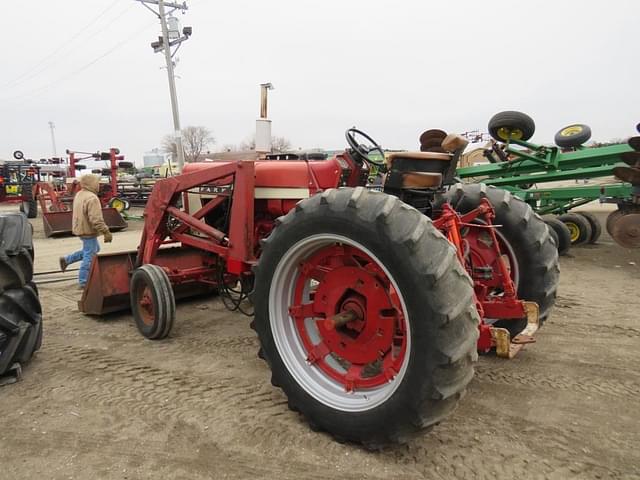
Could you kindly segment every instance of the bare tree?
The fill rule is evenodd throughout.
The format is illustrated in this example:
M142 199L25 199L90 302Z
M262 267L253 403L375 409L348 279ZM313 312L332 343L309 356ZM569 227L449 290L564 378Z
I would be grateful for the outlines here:
M161 145L161 150L166 153L171 154L172 158L176 158L177 152L177 146L175 142L175 136L167 134L162 138Z
M202 126L189 126L182 129L181 134L185 157L186 162L197 161L201 154L207 150L211 145L215 144L215 139L210 130ZM173 135L166 135L162 141L162 150L173 155L176 153L176 144Z
M279 153L291 150L292 146L291 142L285 137L272 136L271 140L272 146L271 153ZM252 135L240 144L238 148L240 151L255 150L256 143L255 140L255 135Z
M255 139L255 135L252 135L242 142L240 144L238 147L238 150L241 151L255 150L255 146L256 144Z
M292 146L291 142L287 138L283 137L272 136L272 152L279 153L291 150Z

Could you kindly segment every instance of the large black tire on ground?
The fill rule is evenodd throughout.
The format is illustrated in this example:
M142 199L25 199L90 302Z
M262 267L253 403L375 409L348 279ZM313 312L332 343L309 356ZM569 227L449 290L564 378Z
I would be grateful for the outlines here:
M40 347L42 342L42 313L40 303L36 293L29 285L21 288L5 290L0 294L0 375L4 374L14 363L25 365Z
M519 272L518 297L523 300L536 302L539 307L540 325L547 319L554 305L559 281L558 251L547 226L541 217L532 210L530 206L507 191L483 184L455 184L444 196L458 212L465 213L475 209L483 198L488 199L495 211L496 216L494 223L501 226L499 231L509 243L517 259ZM499 326L515 331L520 327L514 322L499 322ZM526 320L522 324L523 329L526 324Z
M36 289L33 284L33 260L32 227L23 215L19 214L0 215L0 376L16 363L23 365L28 362L42 344L42 312Z
M157 340L167 338L173 326L175 318L175 298L171 283L165 271L157 265L145 264L135 270L130 280L131 306L136 325L141 334L148 339ZM146 292L148 302L145 309L141 303Z
M551 215L543 217L545 222L557 240L557 246L559 255L563 256L569 252L571 245L571 236L569 230L566 225L555 216Z
M32 227L23 215L17 214L0 214L0 291L15 288L20 288L33 279L33 262Z
M337 439L361 443L370 448L376 448L389 443L407 441L413 434L437 423L453 411L473 375L472 364L477 357L476 349L479 319L474 305L472 284L469 277L457 259L455 250L428 218L395 197L358 187L328 190L303 201L278 221L278 225L263 244L263 251L255 273L255 290L252 295L255 308L255 325L264 357L272 371L272 384L283 389L291 409L301 412L315 429L327 431ZM278 295L279 289L273 287L275 277L289 253L310 238L327 235L343 237L369 250L385 268L404 298L412 344L407 369L392 394L376 407L357 411L345 411L321 401L308 385L304 386L298 380L296 367L288 367L274 337L272 322L291 322L286 313L279 319L271 310L270 294Z
M33 194L33 189L32 185L28 184L22 186L22 196L26 198L21 204L20 209L28 218L36 218L37 216L38 205L35 197Z
M491 118L488 124L488 129L491 136L497 141L504 142L510 139L515 139L525 141L529 140L535 132L535 122L531 117L521 112L515 111L504 111L496 114Z
M585 217L576 213L566 213L559 216L558 219L567 225L571 233L571 239L572 245L582 245L588 243L592 237L592 229L590 221Z
M589 212L584 212L575 212L587 219L591 227L591 235L587 243L594 244L598 241L600 237L602 232L602 228L601 224L599 220L593 213Z

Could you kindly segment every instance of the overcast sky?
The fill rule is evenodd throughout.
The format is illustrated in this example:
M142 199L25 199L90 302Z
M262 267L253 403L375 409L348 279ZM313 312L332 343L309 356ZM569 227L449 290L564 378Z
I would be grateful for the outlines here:
M296 147L343 148L345 128L355 125L368 132L385 147L416 149L418 136L424 129L437 127L458 132L479 128L485 130L488 119L499 110L514 109L529 113L538 124L534 140L549 143L559 128L574 121L591 125L594 140L630 136L640 119L639 0L581 1L397 1L313 0L231 1L189 0L187 14L179 16L183 25L193 26L193 35L178 52L177 83L182 125L204 125L213 131L218 146L238 143L252 134L259 111L259 83L271 81L276 89L269 95L273 134L288 137ZM3 10L3 37L0 68L0 158L9 158L16 148L35 158L51 156L52 150L48 121L54 121L58 154L68 149L93 151L118 146L128 159L141 163L142 153L158 146L163 135L173 131L167 80L162 54L154 54L149 44L159 35L159 20L135 0L22 0Z

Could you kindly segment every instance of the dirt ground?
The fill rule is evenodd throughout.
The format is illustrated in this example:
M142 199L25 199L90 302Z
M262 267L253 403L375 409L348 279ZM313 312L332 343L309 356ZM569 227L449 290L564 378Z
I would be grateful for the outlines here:
M554 314L538 335L538 342L510 362L483 355L477 364L477 374L454 416L410 443L377 453L334 442L328 435L311 431L299 415L288 410L283 394L270 385L268 367L255 356L259 345L246 317L227 312L216 298L179 303L174 331L167 341L151 342L140 337L128 312L99 320L81 315L75 306L80 294L73 281L39 285L46 319L44 346L26 369L23 382L0 388L0 479L91 479L185 478L346 479L454 479L606 479L640 479L640 322L640 252L620 248L604 233L598 245L574 248L570 256L561 258L561 287ZM78 239L44 239L40 218L33 221L36 232L36 271L55 270L58 256L79 246ZM141 222L133 222L102 251L115 251L136 247Z

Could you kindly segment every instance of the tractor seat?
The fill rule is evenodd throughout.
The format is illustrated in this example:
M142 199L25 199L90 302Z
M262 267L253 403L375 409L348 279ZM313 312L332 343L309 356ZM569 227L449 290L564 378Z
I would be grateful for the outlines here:
M417 189L439 187L442 183L442 173L420 172L407 172L402 174L402 188Z
M386 160L388 167L391 167L394 161L398 159L415 160L425 160L448 161L452 159L452 155L448 153L426 152L396 152L389 154L386 158Z
M386 158L389 173L387 177L386 184L389 189L431 189L440 187L444 182L451 183L459 156L469 143L465 138L456 134L449 134L442 140L440 149L450 153L436 152L396 152L389 154Z

